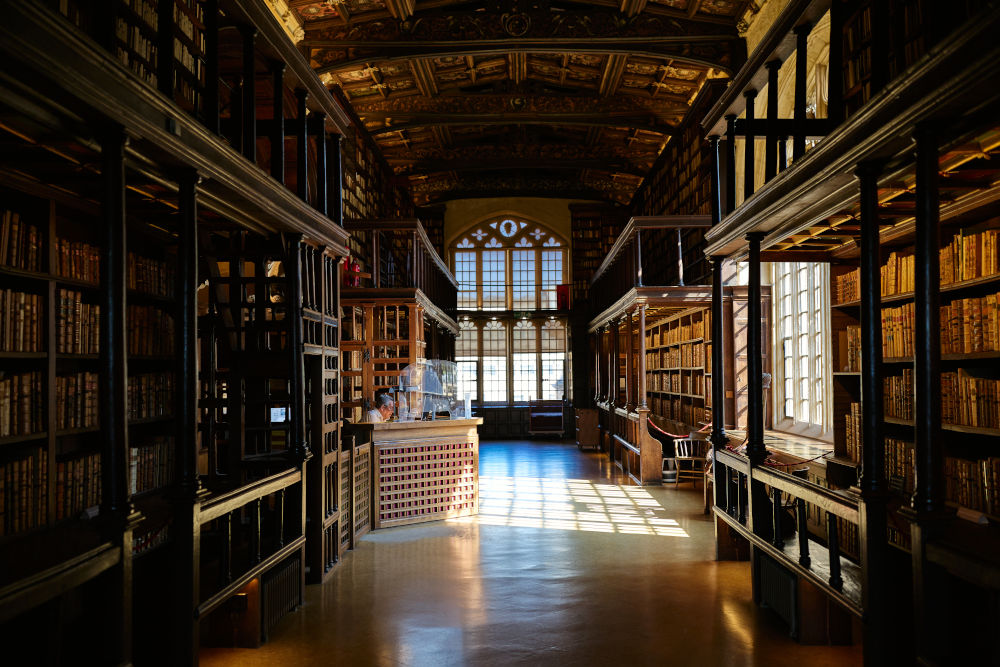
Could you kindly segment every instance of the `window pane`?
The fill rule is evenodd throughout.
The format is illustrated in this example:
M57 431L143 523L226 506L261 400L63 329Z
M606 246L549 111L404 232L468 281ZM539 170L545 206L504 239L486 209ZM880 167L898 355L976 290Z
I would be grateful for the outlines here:
M483 348L483 401L488 402L507 402L507 333L505 325L498 321L490 321L485 326L482 332Z
M542 255L541 298L541 309L555 309L557 305L556 286L562 283L563 277L563 250L544 250Z
M477 305L476 300L477 285L476 280L476 253L467 251L455 252L455 276L458 283L458 308L475 309Z
M513 250L512 254L513 290L512 297L513 309L518 310L535 310L535 260L536 250Z
M513 368L514 402L525 402L537 399L537 357L535 353L513 353Z
M505 310L506 274L505 251L501 250L482 251L482 310Z

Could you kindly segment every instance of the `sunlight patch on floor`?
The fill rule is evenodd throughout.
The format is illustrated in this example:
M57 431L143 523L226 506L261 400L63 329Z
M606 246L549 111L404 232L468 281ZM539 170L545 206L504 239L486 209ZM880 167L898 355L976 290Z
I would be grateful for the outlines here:
M473 523L489 525L675 537L689 537L676 520L667 516L667 510L646 490L640 487L599 484L580 479L555 479L531 477L503 477L482 475L480 479L480 510L477 516L452 519L452 523Z

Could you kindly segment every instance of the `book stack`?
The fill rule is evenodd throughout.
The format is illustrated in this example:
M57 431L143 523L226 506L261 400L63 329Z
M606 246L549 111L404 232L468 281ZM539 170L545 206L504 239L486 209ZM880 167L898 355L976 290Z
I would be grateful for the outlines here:
M855 269L851 271L835 277L834 286L834 305L836 305L853 302L860 299L860 269Z
M941 337L941 354L963 354L1000 351L1000 292L979 298L957 299L946 305L940 307Z
M846 338L846 362L844 370L848 372L861 372L861 351L862 347L861 340L861 331L860 326L854 325L848 325L845 330Z
M128 380L128 420L133 421L151 419L171 416L173 411L174 395L174 386L173 375L169 373L148 373L130 376Z
M913 373L912 368L903 369L901 376L889 376L883 379L884 391L884 413L886 417L904 420L914 420Z
M0 264L18 269L37 272L41 270L42 258L43 253L41 247L42 238L37 226L22 219L19 213L5 209L0 218Z
M955 372L942 372L941 380L942 423L982 428L996 429L1000 428L1000 379L974 377L962 368Z
M157 307L129 305L127 310L128 336L128 350L131 355L151 356L172 354L174 347L175 328L173 318L168 314Z
M129 463L130 469L130 493L133 495L153 490L169 484L173 477L173 468L174 438L169 436L159 436L149 440L141 445L130 447Z
M845 415L846 437L846 452L851 461L858 463L861 459L861 405L857 402L851 402L849 413Z
M169 523L142 534L133 537L132 546L133 557L149 551L168 542L170 538L170 526Z
M101 496L101 459L99 454L91 454L57 463L56 506L56 519L59 520L74 516L86 509L100 504Z
M945 496L947 500L969 509L990 514L996 516L1000 515L1000 500L997 493L1000 480L1000 458L992 457L977 461L946 457L944 466L945 478Z
M47 523L48 503L47 489L48 479L48 452L40 447L30 451L0 465L0 536L14 534L39 527Z
M915 283L914 274L915 262L913 254L899 254L893 251L889 256L886 263L881 268L881 287L880 292L882 296L889 296L913 292Z
M1000 259L998 259L998 246L997 239L1000 230L993 229L974 234L956 234L948 245L939 250L941 283L946 285L951 283L978 279L1000 273Z
M169 298L173 296L176 276L173 262L155 260L139 256L133 252L127 254L126 279L127 288L151 295Z
M6 374L0 370L0 437L21 436L43 432L43 410L42 375L39 371L19 374Z
M98 406L98 374L89 372L76 373L78 374L60 376L56 377L56 426L58 430L71 429L95 428L99 425Z
M891 489L908 496L912 494L915 488L914 443L887 437L884 441L885 445L885 473Z
M57 295L56 311L57 325L57 353L68 354L99 354L100 313L100 305L84 303L82 293L75 290L59 289Z
M0 352L40 352L42 347L43 296L10 289L0 289Z
M56 238L56 275L98 285L100 281L100 251L99 247L83 242L77 242L62 238Z
M884 357L912 357L914 353L914 339L913 335L915 312L915 306L912 302L898 307L882 309L882 349Z

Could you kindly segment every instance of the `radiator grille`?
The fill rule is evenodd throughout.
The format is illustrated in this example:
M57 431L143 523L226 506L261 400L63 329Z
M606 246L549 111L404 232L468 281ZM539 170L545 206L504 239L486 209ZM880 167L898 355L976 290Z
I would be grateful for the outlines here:
M760 603L762 607L770 608L789 625L791 636L796 637L798 633L797 620L797 583L796 576L772 558L763 554L758 554L759 583L760 587Z
M261 595L261 639L266 642L270 631L274 628L284 615L293 610L300 603L302 583L301 574L301 559L299 554L295 554L265 573L262 578Z

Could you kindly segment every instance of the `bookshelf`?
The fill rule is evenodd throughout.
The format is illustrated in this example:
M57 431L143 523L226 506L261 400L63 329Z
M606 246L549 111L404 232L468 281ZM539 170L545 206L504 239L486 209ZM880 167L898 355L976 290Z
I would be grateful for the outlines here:
M683 312L648 325L646 331L646 388L651 413L665 421L681 425L683 430L697 430L711 419L710 380L712 372L707 352L710 348L711 318L710 310L701 308Z
M340 497L341 410L340 405L340 267L341 259L322 246L304 240L299 249L303 271L303 326L306 382L306 433L313 456L308 465L306 528L307 534L307 554L306 577L308 583L320 583L331 573L340 556L339 537L342 519Z

